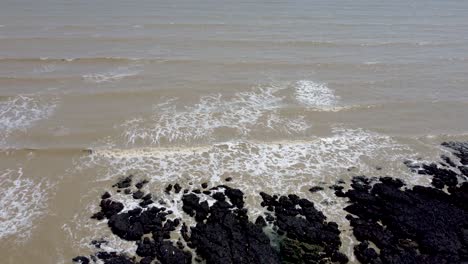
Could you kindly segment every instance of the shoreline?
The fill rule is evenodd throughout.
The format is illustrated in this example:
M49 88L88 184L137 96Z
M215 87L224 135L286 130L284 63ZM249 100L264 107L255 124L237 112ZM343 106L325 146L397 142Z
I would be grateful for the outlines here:
M91 217L99 221L105 221L112 232L121 239L135 243L137 249L133 256L115 251L105 251L102 247L106 240L94 240L95 253L89 256L79 256L73 259L77 263L96 263L100 261L106 264L129 263L277 263L347 263L354 258L339 251L342 243L338 226L335 222L328 221L321 211L316 209L313 202L293 194L281 196L261 192L263 214L254 219L249 219L248 210L244 205L244 194L242 190L229 187L230 178L222 185L211 187L206 182L199 188L178 183L170 184L165 188L165 194L170 196L173 202L183 204L183 217L177 217L169 206L164 206L164 200L156 201L161 194L145 191L146 181L135 182L131 175L114 184L101 198L100 210ZM359 243L354 248L354 255L360 263L460 263L468 260L468 207L463 201L468 200L468 142L449 142L441 144L452 151L457 160L442 155L438 163L421 163L406 161L405 165L414 172L432 178L432 187L415 185L410 188L400 179L385 177L354 176L349 187L343 181L328 187L335 191L336 199L347 199L346 218L350 223L353 234ZM118 193L131 196L135 202L131 209L113 197ZM310 192L319 192L328 186L311 186Z

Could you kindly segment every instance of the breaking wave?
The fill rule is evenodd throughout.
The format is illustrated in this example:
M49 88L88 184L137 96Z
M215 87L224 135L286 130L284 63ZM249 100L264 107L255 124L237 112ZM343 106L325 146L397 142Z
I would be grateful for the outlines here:
M177 99L173 98L154 106L153 115L148 119L138 118L129 120L123 124L124 134L128 144L133 144L140 142L159 143L164 140L169 142L180 141L187 141L212 137L218 128L230 129L236 136L244 136L255 129L266 129L282 131L289 134L303 132L311 126L305 122L303 115L292 118L285 118L280 115L279 110L284 104L284 98L278 95L279 91L287 88L283 86L270 86L268 87L259 87L251 91L241 92L230 98L217 94L201 97L198 103L191 106L185 106L182 110L178 110L176 105Z
M334 94L334 91L322 83L318 83L308 80L301 80L296 83L296 90L295 92L296 98L299 102L308 107L317 108L325 111L330 110L334 110L338 103L339 97Z
M167 183L179 180L183 182L192 181L208 180L214 183L220 183L225 175L239 177L239 183L247 183L253 180L265 184L256 184L256 188L262 188L266 186L282 192L289 188L295 189L287 191L299 191L301 186L324 181L346 172L349 168L353 167L353 173L371 171L376 172L370 160L385 160L387 165L394 161L396 166L387 166L391 168L399 167L404 168L401 161L411 156L411 151L408 147L399 144L389 137L360 129L351 129L335 128L333 136L322 138L314 138L309 141L280 141L267 143L251 141L237 141L216 144L204 147L166 148L139 148L126 150L116 149L107 149L95 150L86 163L91 165L104 164L108 171L103 179L110 179L116 176L123 176L130 173L139 173L150 176L159 183ZM245 186L247 190L254 186Z

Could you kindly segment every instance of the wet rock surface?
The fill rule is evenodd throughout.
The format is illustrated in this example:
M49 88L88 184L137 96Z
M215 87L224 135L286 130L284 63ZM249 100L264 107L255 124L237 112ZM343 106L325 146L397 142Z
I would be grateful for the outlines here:
M338 251L341 244L339 234L338 225L333 222L326 222L326 217L319 211L315 208L313 203L307 200L294 195L282 196L271 196L265 193L259 193L262 197L263 201L261 205L273 209L274 215L271 215L270 220L274 218L273 224L278 234L283 235L285 238L280 241L280 252L282 263L327 263L331 262L348 263L348 258Z
M218 192L214 196L216 200L213 205L209 207L206 201L200 202L200 199L193 194L188 194L183 196L184 206L184 211L190 215L196 215L197 223L191 230L191 235L187 239L191 247L195 248L198 255L205 259L207 263L280 263L280 259L270 244L270 240L263 231L261 227L249 221L247 214L247 209L243 208L243 193L239 190L225 186L221 186L211 190L215 191L223 190L224 193Z
M434 163L415 166L408 164L410 168L419 173L432 177L432 185L436 188L419 186L408 188L401 180L385 177L378 180L365 177L354 177L352 184L352 189L346 192L344 196L349 197L350 205L344 209L353 215L346 216L351 224L355 236L361 243L355 247L355 254L359 261L365 263L468 263L468 182L464 181L465 176L460 173L454 161L441 157L445 162L445 169ZM462 165L468 156L467 143L444 143L443 145L452 148ZM439 190L447 186L447 192Z
M339 236L340 232L334 222L326 222L325 216L315 208L312 202L293 195L280 197L261 193L271 211L268 215L260 216L254 221L248 218L248 209L244 207L244 194L241 190L222 185L207 189L207 185L203 185L204 191L187 189L181 194L182 187L178 183L165 187L164 192L171 200L178 199L184 213L194 221L190 224L174 216L172 211L166 208L160 203L143 204L139 202L137 207L129 209L108 192L101 197L100 212L94 214L92 218L102 221L106 220L111 232L123 240L134 242L137 248L135 254L131 256L121 253L103 251L100 245L108 242L95 240L91 243L100 251L90 256L79 256L72 260L78 263L93 263L98 260L107 264L128 263L197 263L203 261L207 263L319 263L347 263L347 257L337 251L341 243ZM113 186L116 192L124 187L130 194L120 194L138 201L152 201L153 194L144 194L143 186L127 187L132 185L132 177L126 177ZM271 239L272 233L276 240L281 241L279 248L272 246ZM270 238L267 234L266 229L270 229Z

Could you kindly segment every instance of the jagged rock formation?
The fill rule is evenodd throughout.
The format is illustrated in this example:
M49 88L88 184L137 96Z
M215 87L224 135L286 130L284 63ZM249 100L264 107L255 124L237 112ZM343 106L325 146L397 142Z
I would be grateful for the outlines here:
M87 263L99 259L106 264L135 263L147 264L152 263L182 264L205 260L207 264L218 263L248 264L259 263L330 263L334 262L347 263L347 257L337 251L341 243L336 223L326 221L325 216L314 208L314 203L296 196L268 198L269 194L261 193L267 206L275 209L266 217L276 231L275 234L281 242L279 251L273 247L264 229L268 225L262 215L253 223L247 215L248 211L244 206L244 195L241 190L222 185L207 190L208 184L202 184L203 192L197 189L190 191L186 189L180 199L183 211L197 223L190 227L179 218L169 219L173 213L152 201L152 195L143 193L141 184L137 183L135 191L131 188L132 178L127 177L115 184L116 192L122 189L129 190L122 192L136 200L140 200L139 207L124 211L124 205L116 200L107 192L101 197L100 210L91 217L98 220L105 220L113 233L122 239L135 242L137 246L136 256L128 256L113 252L100 251L100 246L104 241L94 243L99 250L96 254L89 257L81 256L74 258L74 262ZM183 189L178 183L165 188L166 196L178 193ZM180 234L188 248L180 240L175 244L170 240L171 234L180 226Z
M439 263L468 263L468 184L463 173L463 169L468 160L468 144L451 142L442 144L459 152L454 153L460 160L461 165L457 167L454 162L447 157L441 157L445 162L440 167L436 163L414 166L408 163L413 170L433 177L432 184L436 188L417 186L407 189L401 180L385 177L378 180L365 177L355 177L351 185L352 189L343 195L350 199L350 205L344 209L352 214L347 216L350 221L355 236L361 242L355 249L355 254L361 263ZM439 190L448 186L447 192Z

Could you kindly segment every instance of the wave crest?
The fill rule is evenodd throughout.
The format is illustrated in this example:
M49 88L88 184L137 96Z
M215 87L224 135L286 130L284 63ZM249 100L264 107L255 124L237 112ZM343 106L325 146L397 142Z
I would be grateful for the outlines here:
M139 118L129 120L123 124L124 136L129 144L134 144L140 141L159 144L163 139L170 142L179 141L187 141L205 138L211 138L216 131L221 128L228 129L238 136L244 136L255 129L267 129L281 131L288 133L302 133L310 127L304 120L303 115L292 119L286 119L279 114L279 110L284 103L283 98L276 93L286 87L270 86L268 87L259 87L251 91L237 93L231 98L227 98L219 94L210 95L201 97L198 103L191 106L185 106L181 111L176 108L177 99L172 98L154 106L153 113L150 120Z

